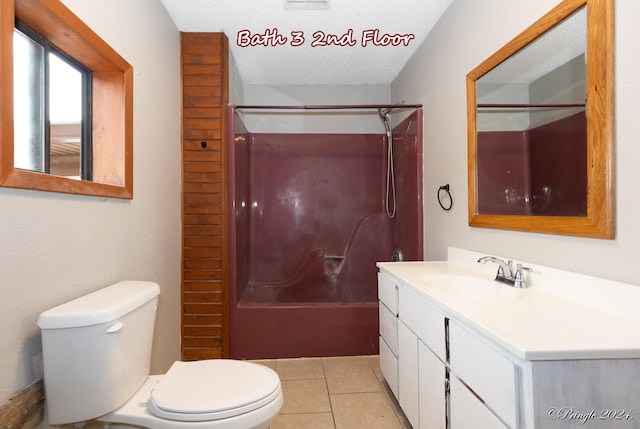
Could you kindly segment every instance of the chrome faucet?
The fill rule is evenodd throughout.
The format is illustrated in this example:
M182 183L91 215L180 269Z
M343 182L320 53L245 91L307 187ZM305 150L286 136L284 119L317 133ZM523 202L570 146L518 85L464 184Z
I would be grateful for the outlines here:
M524 273L532 270L531 268L522 266L521 264L517 264L516 268L516 272L514 276L514 282L513 286L516 288L527 288L527 275Z
M532 270L528 267L524 267L520 264L516 264L515 274L513 270L513 261L509 260L506 262L498 258L491 256L486 256L479 259L477 262L484 264L489 261L499 265L495 280L512 286L516 288L522 288L527 286L526 276L525 272Z

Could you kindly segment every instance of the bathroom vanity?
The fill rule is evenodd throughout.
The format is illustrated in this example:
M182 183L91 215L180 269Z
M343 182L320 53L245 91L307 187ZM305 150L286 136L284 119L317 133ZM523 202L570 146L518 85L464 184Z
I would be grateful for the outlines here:
M475 263L483 254L450 248L447 262L419 262L379 263L380 337L380 365L384 377L414 429L640 428L640 287L525 263L530 269L528 287L519 289L494 281L497 265Z

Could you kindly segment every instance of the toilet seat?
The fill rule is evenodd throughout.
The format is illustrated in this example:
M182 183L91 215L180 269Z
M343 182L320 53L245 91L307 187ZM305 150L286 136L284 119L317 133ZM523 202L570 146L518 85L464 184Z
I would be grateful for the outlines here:
M260 408L273 401L281 394L280 380L276 373L267 367L246 361L217 359L189 362L176 361L158 384L154 388L147 403L148 410L157 417L169 420L198 422L224 419L247 413Z

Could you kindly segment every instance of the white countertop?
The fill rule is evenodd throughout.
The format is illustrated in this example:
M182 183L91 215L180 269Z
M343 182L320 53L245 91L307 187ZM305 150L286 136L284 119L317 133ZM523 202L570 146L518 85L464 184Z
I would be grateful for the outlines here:
M377 264L382 272L411 287L452 320L458 320L468 327L491 340L517 357L526 360L552 360L626 358L640 358L640 287L524 263L533 268L530 278L530 287L519 289L493 281L497 268L496 264L488 263L484 265L476 263L479 254L458 249L450 249L448 262L390 262ZM477 295L457 292L449 288L437 287L429 282L428 277L441 274L474 277L493 282L490 287L494 294Z

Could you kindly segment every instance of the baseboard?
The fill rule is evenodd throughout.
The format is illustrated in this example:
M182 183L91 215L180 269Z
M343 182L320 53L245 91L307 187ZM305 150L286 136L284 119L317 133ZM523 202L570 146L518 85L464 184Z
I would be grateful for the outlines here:
M0 429L33 429L44 419L44 385L42 380L37 380L26 388L10 397L5 403L0 405Z

